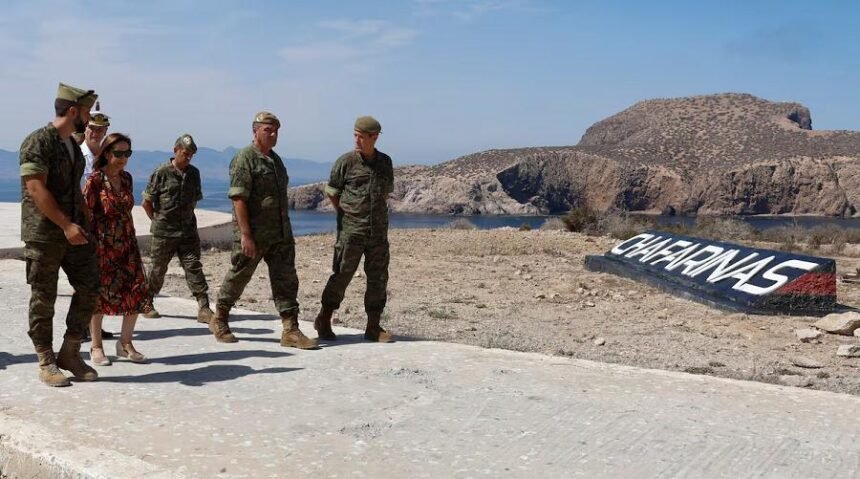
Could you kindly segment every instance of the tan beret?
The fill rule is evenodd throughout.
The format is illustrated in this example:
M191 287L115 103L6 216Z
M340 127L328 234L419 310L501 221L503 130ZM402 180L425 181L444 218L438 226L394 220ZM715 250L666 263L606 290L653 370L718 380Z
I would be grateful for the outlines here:
M61 83L59 84L56 98L77 103L85 107L92 107L95 103L98 97L93 90L85 90Z
M377 133L381 133L381 124L374 118L370 116L361 116L356 119L354 127L355 130L371 134Z

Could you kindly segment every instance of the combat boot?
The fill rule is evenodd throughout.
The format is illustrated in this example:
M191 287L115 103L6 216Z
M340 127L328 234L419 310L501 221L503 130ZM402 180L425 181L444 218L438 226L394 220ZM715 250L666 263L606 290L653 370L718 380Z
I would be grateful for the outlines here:
M233 343L238 342L238 339L234 336L229 327L228 322L230 308L220 306L216 306L216 311L209 324L209 329L213 334L216 340L223 343Z
M209 324L214 315L214 314L209 305L209 300L207 295L201 295L197 297L199 311L198 309L197 322L204 324Z
M84 362L80 355L81 340L67 339L64 340L58 353L56 363L57 367L69 371L76 379L84 381L95 381L99 375L95 370Z
M387 343L393 341L393 336L380 326L381 313L367 313L368 317L367 325L364 337L367 340L375 342Z
M71 382L63 374L57 367L55 356L51 346L37 346L36 351L40 370L39 373L39 379L46 385L54 387L61 387L70 386Z
M331 323L333 312L335 310L323 306L315 320L314 327L317 330L319 339L331 341L335 341L337 338L331 327Z
M154 308L154 299L150 298L145 304L143 310L142 316L146 318L150 318L151 319L156 318L160 318L163 316Z
M283 330L280 342L280 345L286 347L294 347L300 349L311 349L318 346L317 340L306 337L299 328L298 321L298 311L294 310L290 312L281 314Z

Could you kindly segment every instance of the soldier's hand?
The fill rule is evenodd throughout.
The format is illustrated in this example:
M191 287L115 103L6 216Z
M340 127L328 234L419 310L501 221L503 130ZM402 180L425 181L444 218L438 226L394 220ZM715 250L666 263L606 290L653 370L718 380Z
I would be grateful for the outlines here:
M256 246L253 237L250 235L242 235L241 240L242 253L246 256L250 258L256 258Z
M84 229L78 225L74 223L70 223L63 231L65 236L70 244L75 245L83 245L88 243L87 237L86 233Z

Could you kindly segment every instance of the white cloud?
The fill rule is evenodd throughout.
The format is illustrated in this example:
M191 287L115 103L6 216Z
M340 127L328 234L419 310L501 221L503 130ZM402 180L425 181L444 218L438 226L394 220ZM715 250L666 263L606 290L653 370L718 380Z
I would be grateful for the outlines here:
M409 45L419 33L417 30L395 26L383 20L355 20L339 19L319 22L313 35L324 38L320 40L315 39L295 45L285 46L280 52L285 60L305 62L345 59L361 57L363 62L369 57L381 55L393 49Z
M418 15L448 16L463 22L470 22L491 13L506 11L529 12L537 12L543 10L527 0L414 0L418 8Z

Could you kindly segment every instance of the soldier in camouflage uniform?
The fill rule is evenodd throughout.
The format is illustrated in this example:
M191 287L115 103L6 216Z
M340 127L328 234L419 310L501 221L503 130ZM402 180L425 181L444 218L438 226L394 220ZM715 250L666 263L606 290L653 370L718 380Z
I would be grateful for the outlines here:
M99 274L93 239L88 237L88 219L80 187L85 161L80 148L71 138L73 132L83 132L90 117L90 111L97 98L95 93L60 83L55 103L56 117L52 122L28 135L20 147L20 171L22 190L22 218L21 237L25 244L27 280L31 287L29 310L29 333L38 357L40 380L49 386L67 386L71 383L58 368L69 370L77 380L92 381L98 378L96 371L84 363L80 355L82 335L94 311L99 294ZM66 319L66 329L62 346L55 357L53 349L53 320L60 267L65 272L74 292Z
M225 276L218 295L215 315L210 323L210 330L218 342L237 342L228 325L229 311L241 295L261 260L268 264L273 300L282 320L283 329L280 345L306 349L316 347L316 340L308 338L298 328L299 306L297 296L299 284L295 266L295 245L288 213L288 175L282 159L271 149L276 145L280 123L276 116L268 112L259 112L252 123L253 143L237 152L230 165L230 186L228 194L233 203L234 237L231 260L232 266Z
M175 141L174 156L154 170L143 193L143 208L151 220L151 268L147 277L150 294L154 298L162 288L168 265L174 255L178 256L185 275L188 287L197 300L199 307L197 321L208 325L213 315L209 305L208 288L201 261L201 247L194 210L196 205L203 197L199 170L189 163L198 149L191 135L184 134ZM161 316L150 301L147 312L142 315L148 318L156 318Z
M344 297L345 291L354 275L363 255L367 286L364 299L365 309L368 319L364 338L371 341L392 342L392 336L380 326L381 315L386 304L389 258L387 197L393 192L393 171L391 157L375 149L375 144L381 131L381 125L373 117L359 117L354 124L355 149L339 157L333 167L325 192L337 211L337 240L334 248L333 273L329 278L322 294L322 308L314 323L320 339L335 341L336 337L331 327L331 318L334 310L338 309Z

